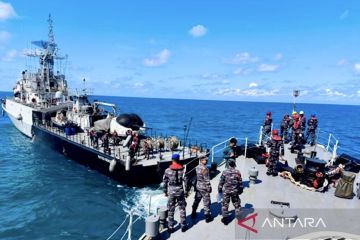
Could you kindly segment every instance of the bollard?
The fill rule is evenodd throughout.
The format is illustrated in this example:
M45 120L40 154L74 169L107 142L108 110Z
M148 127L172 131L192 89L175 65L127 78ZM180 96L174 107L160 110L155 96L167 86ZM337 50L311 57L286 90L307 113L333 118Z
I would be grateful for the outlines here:
M249 169L249 180L251 184L255 184L259 173L259 172L253 165L253 167Z
M317 152L315 151L311 151L310 159L311 158L315 158L317 154Z
M159 232L159 217L160 216L152 215L145 219L145 233L148 238L156 238L158 236Z
M157 214L159 217L159 222L160 226L159 229L161 230L165 228L166 228L167 224L166 222L167 216L167 207L165 206L160 206L160 208L159 206L157 210Z
M128 171L130 170L131 161L131 157L129 156L126 157L125 166L125 170Z

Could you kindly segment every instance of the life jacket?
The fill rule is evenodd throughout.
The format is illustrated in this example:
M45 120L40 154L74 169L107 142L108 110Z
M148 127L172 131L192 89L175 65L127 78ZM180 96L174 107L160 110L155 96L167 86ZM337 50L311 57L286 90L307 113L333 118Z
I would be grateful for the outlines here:
M294 129L298 129L300 127L301 123L301 121L299 120L295 120L293 126Z
M175 172L175 174L174 178L169 178L169 185L172 186L182 186L183 182L183 171L184 167L181 164L177 163L172 163L169 168Z

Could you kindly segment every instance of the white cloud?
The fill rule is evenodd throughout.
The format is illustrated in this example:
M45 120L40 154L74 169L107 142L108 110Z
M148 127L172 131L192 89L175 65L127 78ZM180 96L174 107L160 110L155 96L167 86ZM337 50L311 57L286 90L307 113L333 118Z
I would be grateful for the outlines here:
M13 49L14 50L9 50L6 54L2 59L4 61L5 61L9 62L14 60L14 58L18 56L18 52L17 51Z
M228 75L226 74L220 74L210 73L206 73L201 75L200 74L200 78L204 79L213 80L224 79L228 78Z
M246 75L250 74L253 70L250 68L238 68L236 69L232 72L234 76L235 75Z
M340 67L343 66L347 65L347 60L343 58L344 59L339 59L336 64L336 65Z
M325 94L323 95L331 97L335 97L339 96L344 97L347 95L345 94L335 90L329 89L325 89Z
M8 42L11 36L11 34L9 32L5 31L0 31L0 44L3 43L4 43Z
M249 96L256 96L254 97L263 96L271 96L278 95L276 94L280 91L277 89L270 90L256 89L248 89L243 91L243 94Z
M197 25L193 27L189 30L189 34L194 37L200 37L204 36L207 32L208 31L207 28L202 25Z
M16 12L15 11L10 3L7 3L0 1L0 21L5 21L5 20L13 18L17 16Z
M258 67L258 71L261 72L272 72L277 70L279 66L278 65L270 64L262 64Z
M359 74L360 74L360 63L355 63L354 66L354 71Z
M145 84L141 82L137 82L135 83L134 84L134 88L142 88L146 85Z
M357 91L357 96L359 96L360 98L360 90Z
M249 88L254 88L258 86L258 84L254 82L252 82L249 84Z
M224 89L218 89L216 93L214 94L224 96L235 95L239 95L241 94L241 90L238 88L228 88Z
M228 80L223 80L222 83L223 84L225 85L230 84L230 81Z
M251 56L248 52L237 53L234 57L227 59L225 59L224 62L226 64L246 64L253 63L258 61L258 58L256 57Z
M223 89L218 89L215 94L217 95L226 96L251 96L255 97L264 96L272 96L277 95L279 91L278 89L268 90L256 88L252 88L244 90L242 90L239 88L227 88Z
M279 61L283 59L283 54L282 53L278 53L274 56L274 60L277 61Z
M160 66L166 63L167 63L168 60L170 56L170 51L167 49L165 49L163 50L155 56L151 58L148 58L144 59L143 64L148 67L155 67Z
M349 10L344 10L346 11L342 12L339 18L341 20L342 20L346 19L349 15Z

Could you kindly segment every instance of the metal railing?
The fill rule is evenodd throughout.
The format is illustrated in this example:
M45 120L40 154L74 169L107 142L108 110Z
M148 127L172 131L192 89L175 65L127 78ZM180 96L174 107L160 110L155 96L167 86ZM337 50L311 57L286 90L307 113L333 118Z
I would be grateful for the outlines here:
M106 240L109 240L113 238L125 223L126 223L127 219L129 219L129 221L128 225L121 238L119 239L122 240L123 240L126 235L127 235L127 240L131 240L132 238L132 228L135 223L140 219L143 217L139 214L138 215L134 209L131 209L127 215L126 216L124 220L116 229ZM138 216L134 221L133 218L134 216Z

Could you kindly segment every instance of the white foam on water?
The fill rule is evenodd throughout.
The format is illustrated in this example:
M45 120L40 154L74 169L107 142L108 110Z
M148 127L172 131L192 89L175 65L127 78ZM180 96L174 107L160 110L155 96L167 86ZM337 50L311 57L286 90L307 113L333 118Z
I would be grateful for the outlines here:
M160 189L155 190L150 188L142 188L140 189L131 189L127 195L126 199L122 199L121 203L125 212L130 212L130 210L133 210L135 214L140 216L144 218L149 215L147 213L154 214L157 212L157 208L161 206L166 206L167 202L167 198L164 194L162 190ZM151 200L151 205L149 204ZM149 210L150 206L150 211Z

